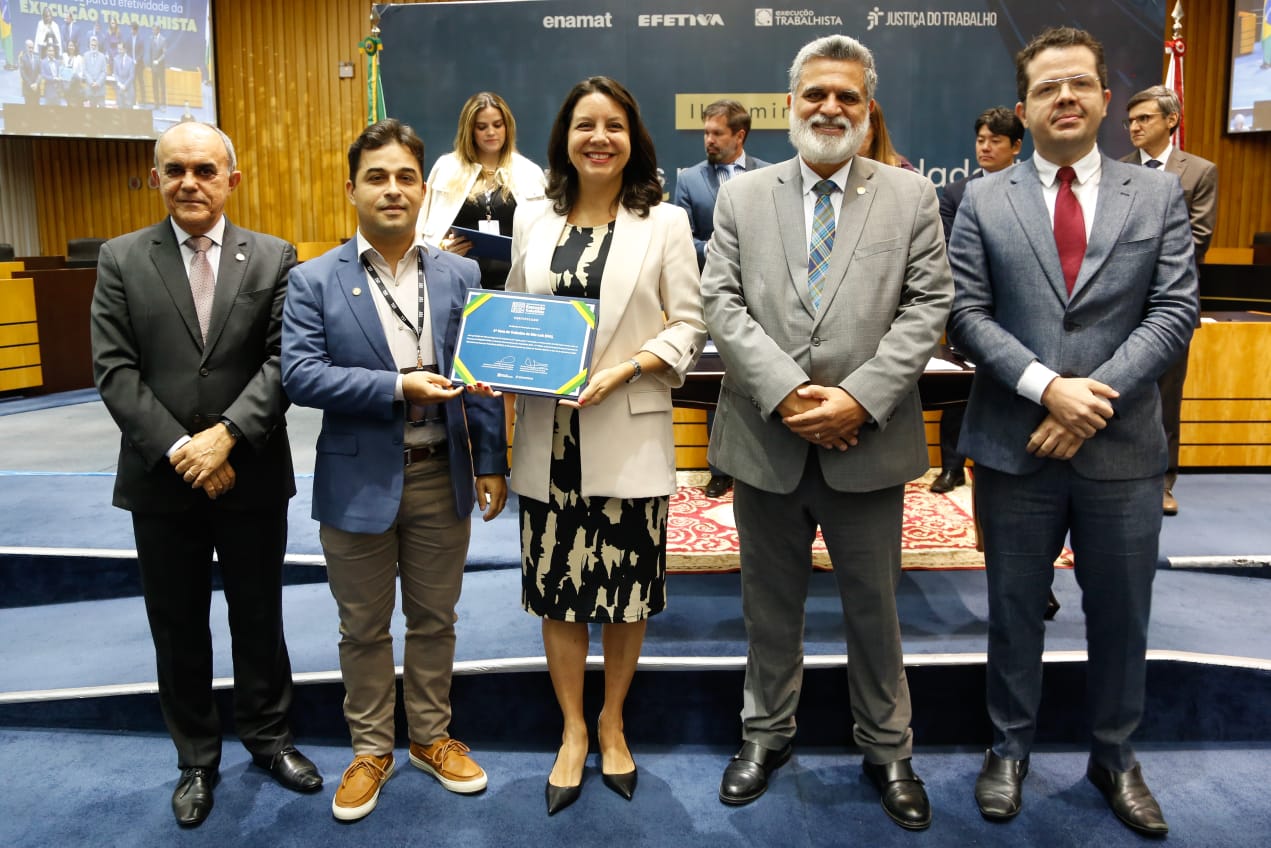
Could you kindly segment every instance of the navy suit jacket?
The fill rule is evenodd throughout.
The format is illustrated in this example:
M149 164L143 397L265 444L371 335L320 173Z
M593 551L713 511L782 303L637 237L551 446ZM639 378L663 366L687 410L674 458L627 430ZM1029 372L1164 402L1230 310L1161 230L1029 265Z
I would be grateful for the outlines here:
M1188 215L1179 181L1172 176L1104 157L1094 219L1087 249L1071 298L1067 293L1049 214L1033 158L969 184L949 241L949 259L957 286L949 327L950 341L975 361L976 371L957 451L992 469L1014 474L1029 474L1047 461L1026 452L1027 439L1048 411L1017 393L1015 388L1026 367L1035 359L1060 375L1096 378L1119 392L1109 425L1086 442L1070 461L1075 472L1092 479L1138 479L1162 473L1168 461L1156 380L1187 345L1198 316L1198 290Z
M358 253L356 239L292 269L282 325L282 385L293 402L324 410L315 466L312 518L350 533L385 532L397 516L403 486L405 402L393 399L398 369L392 356ZM476 499L474 476L507 473L507 449L502 400L465 394L445 403L450 471L458 518L470 516ZM475 261L441 251L425 250L423 261L436 362L443 375L451 371L460 320L469 290L480 290L480 271Z
M699 270L704 267L706 246L714 231L713 217L719 185L716 167L705 160L680 172L677 178L672 203L685 209L689 216L693 239L698 261ZM745 174L768 165L767 162L743 153Z
M944 237L947 244L951 235L957 211L965 194L967 186L970 181L984 176L984 172L980 171L976 173L948 184L942 189L939 208L944 230Z

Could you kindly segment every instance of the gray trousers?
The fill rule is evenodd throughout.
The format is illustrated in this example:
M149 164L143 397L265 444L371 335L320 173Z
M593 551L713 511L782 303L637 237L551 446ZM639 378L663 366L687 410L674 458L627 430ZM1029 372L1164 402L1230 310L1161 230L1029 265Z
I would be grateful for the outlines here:
M774 750L783 747L795 735L795 717L802 683L804 616L811 566L811 545L819 524L834 568L846 625L847 666L854 739L869 761L880 764L909 757L912 749L911 708L894 594L900 575L903 485L864 494L833 491L824 480L812 447L802 478L793 494L770 493L736 481L734 507L741 552L742 605L749 646L742 715L744 739Z

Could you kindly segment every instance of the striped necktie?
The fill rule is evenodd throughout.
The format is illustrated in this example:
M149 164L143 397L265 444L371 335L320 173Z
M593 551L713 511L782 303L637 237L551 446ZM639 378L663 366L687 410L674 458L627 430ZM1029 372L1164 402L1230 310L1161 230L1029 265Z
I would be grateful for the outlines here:
M730 179L732 175L732 167L728 164L725 164L717 166L717 180L720 185L722 185Z
M808 287L814 310L819 310L835 236L835 222L831 194L837 187L833 181L821 180L812 187L816 195L808 267Z

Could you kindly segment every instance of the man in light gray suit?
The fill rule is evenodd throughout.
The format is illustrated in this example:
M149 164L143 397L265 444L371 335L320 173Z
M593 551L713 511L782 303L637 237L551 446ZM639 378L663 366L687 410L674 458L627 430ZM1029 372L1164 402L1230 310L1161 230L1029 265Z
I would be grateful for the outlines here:
M815 40L801 49L790 70L790 136L799 156L728 182L720 190L702 284L707 323L726 366L708 459L736 479L734 508L741 546L743 609L750 648L742 714L744 745L725 770L719 794L724 803L744 805L764 792L770 774L790 757L802 676L802 632L814 534L821 525L841 594L850 660L847 671L856 742L864 753L863 770L879 791L886 813L904 828L921 829L930 825L930 803L911 766L911 709L894 595L900 572L900 543L904 485L929 467L917 382L939 339L953 298L936 193L928 179L854 156L865 133L877 76L871 51L851 38L837 35Z
M1161 519L1160 499L1167 454L1156 379L1184 348L1198 314L1197 285L1187 213L1177 178L1102 156L1095 141L1110 98L1102 46L1084 31L1057 27L1040 34L1017 57L1018 114L1034 137L1035 155L1018 166L973 182L961 206L950 238L950 259L958 289L949 329L951 340L978 364L958 449L976 460L976 500L985 545L989 601L987 700L994 738L974 788L979 811L988 819L1008 819L1019 813L1042 687L1043 615L1055 559L1069 533L1088 626L1087 704L1092 736L1087 775L1122 821L1142 834L1163 835L1168 826L1143 779L1129 738L1140 721L1144 698L1146 638Z

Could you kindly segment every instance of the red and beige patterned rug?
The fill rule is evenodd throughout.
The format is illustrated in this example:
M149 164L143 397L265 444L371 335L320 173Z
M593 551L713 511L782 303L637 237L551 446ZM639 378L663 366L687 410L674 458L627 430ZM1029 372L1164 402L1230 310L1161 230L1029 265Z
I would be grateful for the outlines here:
M902 567L906 569L931 570L973 569L984 567L983 554L976 550L976 536L972 512L972 491L970 485L959 487L946 494L933 494L928 489L939 469L932 469L923 477L907 484L905 492L905 515L902 536ZM720 499L706 498L701 489L710 477L706 471L680 471L678 475L678 490L671 500L668 524L668 571L690 573L734 571L739 568L738 541L732 509L732 492ZM819 531L812 550L814 568L828 569L832 566ZM1071 553L1066 550L1055 565L1071 567Z

